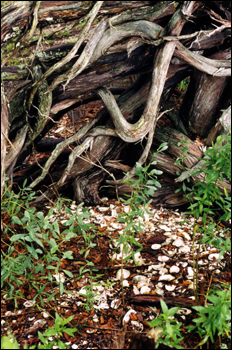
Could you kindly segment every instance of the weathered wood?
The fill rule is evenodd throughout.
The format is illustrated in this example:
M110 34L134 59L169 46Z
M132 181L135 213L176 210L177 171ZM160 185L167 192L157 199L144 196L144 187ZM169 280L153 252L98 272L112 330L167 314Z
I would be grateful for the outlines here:
M6 154L7 144L9 125L9 111L8 104L4 91L3 85L1 83L1 195L3 194L5 179L5 164Z
M227 84L227 76L221 77L211 75L198 71L194 70L189 86L188 90L185 96L184 101L182 105L181 112L182 119L184 120L187 127L193 135L197 135L201 137L206 137L210 129L216 121L217 115L219 111L220 106L220 99L222 95ZM215 60L228 60L231 55L231 51L225 51L216 53L209 58Z
M49 190L44 193L48 198L72 182L75 199L79 202L84 201L89 204L100 203L99 188L103 184L110 185L110 180L116 184L115 190L122 194L129 189L120 183L126 168L133 174L136 160L143 164L146 160L153 140L152 152L163 142L167 141L169 147L166 153L157 155L157 168L164 172L161 180L162 188L157 190L153 199L155 204L173 207L187 203L181 191L177 195L174 191L182 185L175 182L176 172L182 172L184 167L191 168L203 154L189 136L192 132L195 136L196 112L201 104L196 104L197 99L203 101L209 99L209 89L199 89L200 79L194 84L193 99L186 97L190 105L182 107L191 114L186 115L185 125L181 124L178 111L168 112L178 131L168 127L155 126L164 111L176 84L196 70L204 73L197 73L215 84L215 91L223 91L223 84L219 86L222 80L226 82L230 67L229 56L218 57L203 57L203 51L197 53L193 50L213 48L223 42L221 50L225 56L229 31L228 21L218 17L220 26L215 29L211 25L215 21L210 10L210 3L206 6L198 1L180 3L176 9L172 1L152 3L145 1L111 2L43 1L38 8L39 2L21 2L22 8L18 5L8 6L3 12L3 21L2 42L6 43L21 36L21 45L34 34L36 25L45 32L50 24L65 29L70 23L74 29L72 43L64 44L37 53L30 67L3 67L2 77L8 84L15 79L23 83L9 96L10 106L10 123L9 138L12 142L27 124L28 129L25 144L19 154L14 153L14 162L18 157L18 166L32 150L43 146L43 139L52 126L66 113L89 101L98 99L97 90L106 105L92 120L74 135L56 145L48 159L30 176L31 186L36 189L52 180L55 191ZM216 123L212 105L207 102L211 109L201 125L202 130ZM209 22L212 17L212 23L203 32L197 20L203 12ZM132 160L124 151L128 143L135 144L139 140L140 148L136 145L130 150L139 149ZM129 81L136 74L136 81L131 80L124 91L116 79L128 77ZM175 159L183 158L183 166L175 165ZM187 154L183 157L183 149L189 141ZM220 98L218 93L213 102L215 107ZM74 150L66 152L68 146L74 146ZM59 161L62 157L66 157L60 166ZM11 172L14 166L12 162Z

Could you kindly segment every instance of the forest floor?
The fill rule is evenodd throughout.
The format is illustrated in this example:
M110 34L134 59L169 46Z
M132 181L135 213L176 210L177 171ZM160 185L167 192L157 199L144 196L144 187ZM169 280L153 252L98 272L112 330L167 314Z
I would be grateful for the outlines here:
M119 277L121 269L120 239L125 233L125 223L119 221L120 216L128 212L129 208L122 201L110 198L102 198L102 204L95 207L79 207L72 201L57 208L53 203L37 208L32 215L28 209L17 214L20 219L26 212L35 217L30 219L35 226L41 217L44 223L40 225L41 232L37 232L44 247L42 254L37 254L33 251L29 254L25 241L32 237L26 227L12 222L11 214L5 209L2 213L2 225L1 250L4 255L2 267L2 275L9 274L2 286L1 303L1 335L13 334L21 348L34 346L36 349L41 342L38 331L50 342L55 341L53 348L86 349L154 349L155 345L154 333L148 324L162 313L160 299L164 300L168 308L178 307L175 313L172 330L176 331L179 325L183 339L178 344L186 349L201 348L219 349L221 344L230 349L230 338L216 336L213 344L209 341L202 346L197 346L202 339L195 329L188 333L185 327L194 325L193 319L197 317L197 312L191 307L197 303L204 306L209 292L214 288L221 290L223 285L229 286L231 282L230 253L226 251L219 260L219 250L210 245L199 244L200 229L204 223L200 220L196 223L193 216L179 210L173 210L149 206L144 218L140 218L142 229L135 235L136 241L142 245L141 250L135 254L135 259L130 259L123 263L123 278ZM53 138L69 137L93 117L102 106L101 102L94 102L78 108L74 117L65 115L47 136ZM215 232L215 237L231 237L231 230L220 224ZM197 279L199 300L195 298L196 285L194 275L195 259L198 251L198 275ZM26 160L31 164L50 154L40 152ZM45 336L46 330L55 329L58 335ZM72 317L66 326L55 314L65 319ZM165 116L158 122L167 125L170 121ZM24 239L19 238L12 243L11 238L16 235L24 235ZM167 345L160 344L159 349L169 349ZM77 328L73 335L69 329ZM178 99L173 103L177 107L179 103ZM131 246L132 250L136 251L138 247Z
M2 335L6 335L9 330L15 337L22 348L26 345L38 347L39 342L38 331L42 333L47 329L54 328L56 313L64 319L73 316L66 327L77 329L72 338L68 330L60 333L59 340L70 349L153 349L155 345L154 335L148 323L162 314L160 299L164 300L168 308L179 307L174 319L180 327L183 338L178 344L184 348L197 348L201 339L196 328L189 333L184 327L194 325L193 319L197 317L197 312L190 307L197 304L204 306L209 292L212 288L222 289L222 284L229 285L231 280L230 261L230 253L225 251L221 260L219 256L220 250L208 245L198 243L202 221L195 222L194 217L179 210L173 210L148 206L148 212L140 220L142 229L135 235L137 242L141 244L141 248L134 258L123 263L123 278L120 277L121 269L120 237L125 236L125 223L119 221L120 216L129 211L129 207L119 200L102 197L102 204L95 207L81 207L72 202L62 205L58 211L52 203L36 210L42 212L54 229L48 236L51 242L56 242L59 249L53 251L58 259L54 261L44 260L47 253L37 255L35 272L31 274L29 265L19 277L20 283L13 282L3 285L1 298L2 306L1 313ZM95 115L101 104L95 102L79 108L75 118L65 115L48 136L56 138L69 137ZM11 223L7 234L2 234L2 250L7 256L11 234L25 234L25 228ZM214 345L209 341L200 348L219 349L219 341L230 349L230 338L215 337ZM14 257L27 256L24 245L18 241L14 242ZM220 224L215 232L215 237L230 237L232 231ZM197 254L198 254L198 270L197 285L199 298L196 302L196 286L194 274ZM37 267L42 266L51 270L52 280L48 279ZM10 285L18 291L9 297L9 292L5 292ZM10 223L9 213L2 217L4 226ZM51 249L49 245L41 238L46 251ZM37 153L38 161L45 153ZM138 247L130 245L130 249L136 251ZM159 349L170 347L160 344ZM53 207L53 213L48 215L49 210ZM50 342L56 338L49 337ZM28 158L27 162L35 161ZM198 228L195 234L194 227ZM45 228L44 232L50 231Z

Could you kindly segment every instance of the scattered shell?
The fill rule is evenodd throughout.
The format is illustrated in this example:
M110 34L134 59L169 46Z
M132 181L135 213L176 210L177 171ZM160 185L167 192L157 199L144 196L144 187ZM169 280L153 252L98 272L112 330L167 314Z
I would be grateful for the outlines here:
M142 294L146 294L150 293L151 289L151 288L147 286L143 286L140 290L141 295Z
M185 245L181 247L180 246L179 253L189 253L190 251L190 247L186 245Z
M93 317L93 322L97 323L98 321L99 323L99 319L97 315L95 314Z
M136 295L140 294L140 292L138 288L134 285L133 286L133 293Z
M116 279L121 280L121 276L124 278L122 279L127 279L130 275L130 271L125 269L121 270L122 269L119 269L116 274Z
M173 257L176 253L177 252L176 249L172 250L168 250L170 251L163 249L162 248L162 252L169 257Z
M166 262L169 261L170 258L166 256L162 255L164 256L160 256L159 255L158 260L162 262Z
M190 309L186 308L182 308L178 310L177 313L177 314L182 315L187 315L192 313L192 311Z
M159 281L171 281L175 279L175 277L169 274L165 275L161 275L159 278Z
M99 205L98 209L100 212L104 212L110 209L107 207L100 207Z
M123 280L122 284L124 288L125 287L129 287L130 286L128 281L127 280Z
M141 331L143 331L144 327L142 323L135 320L132 320L131 323L136 329L136 330Z
M157 285L158 288L163 288L163 284L164 285L162 282L158 282Z
M180 231L184 237L185 239L190 241L191 240L191 236L186 232L184 231Z
M35 301L29 301L29 300L23 303L25 304L22 304L26 307L31 307L37 302Z
M136 263L140 266L145 264L143 263L145 263L143 258L142 257L140 252L136 252L134 255Z
M140 289L145 286L148 286L149 282L150 281L144 281L146 280L142 281L139 281L137 285L137 288Z
M191 266L188 266L187 269L188 274L188 278L193 278L194 274L194 272Z
M164 275L168 273L168 269L164 267L161 267L159 270L159 274L162 275Z
M121 300L116 298L117 299L112 300L110 307L111 305L111 308L116 309L121 305Z
M209 254L208 259L211 261L219 260L219 253L211 253L213 254Z
M135 310L131 309L130 309L125 315L123 318L123 325L127 324L131 319L131 316L133 313L134 317L137 313Z
M177 247L185 246L184 245L184 243L182 239L181 238L177 238L175 241L174 240L172 244Z
M159 228L164 230L167 231L171 231L171 228L165 225L159 225Z
M175 290L176 286L174 285L165 285L165 289L168 291L172 291Z
M153 244L152 246L151 244L151 249L156 250L160 249L161 248L161 244Z
M177 266L173 265L173 267L172 265L169 271L171 273L178 273L180 270L181 269Z
M158 326L157 327L153 327L147 334L148 337L154 339L155 341L155 342L162 336L163 332L163 328Z
M163 267L163 264L160 264L156 265L151 265L148 267L148 271L153 270L151 269L158 270Z
M155 290L156 294L161 295L161 296L164 295L164 291L162 289L158 288L156 289Z
M61 283L65 282L64 274L62 273L57 273L59 274L55 274L53 275L57 282L63 282Z
M142 281L147 281L147 277L143 275L136 275L132 278L133 282L137 282L135 283Z

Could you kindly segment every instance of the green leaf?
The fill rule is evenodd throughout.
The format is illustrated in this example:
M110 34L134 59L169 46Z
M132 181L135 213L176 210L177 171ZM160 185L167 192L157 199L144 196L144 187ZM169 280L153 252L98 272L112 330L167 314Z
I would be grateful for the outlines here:
M20 348L17 342L12 335L7 335L9 336L5 336L1 337L1 349L20 349Z
M64 332L73 337L75 332L77 332L77 328L67 328L63 330L65 331Z
M63 257L61 258L66 259L73 259L73 255L72 257L73 252L71 251L66 251L63 255Z
M160 299L160 302L162 310L165 315L167 315L168 311L168 308L166 304L163 299Z
M62 271L71 278L73 277L73 276L72 272L64 269Z
M12 223L15 224L22 225L22 221L18 218L20 217L15 216L12 216L11 220L12 218Z

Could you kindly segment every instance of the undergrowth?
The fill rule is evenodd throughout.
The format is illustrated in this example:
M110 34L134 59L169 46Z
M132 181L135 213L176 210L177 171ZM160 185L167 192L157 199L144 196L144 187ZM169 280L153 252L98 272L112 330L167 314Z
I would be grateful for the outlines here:
M30 202L35 198L35 193L28 188L25 181L22 189L16 194L6 185L2 199L2 244L4 248L1 255L2 268L1 273L1 282L2 292L5 300L13 300L16 309L18 305L18 299L24 300L23 285L25 278L30 288L35 289L34 297L30 302L39 308L44 307L44 298L48 303L56 294L69 293L65 290L64 276L72 278L74 274L61 266L61 260L66 259L73 260L72 251L61 250L62 243L70 241L76 235L81 236L86 246L81 252L84 256L86 263L79 271L79 279L88 272L89 282L82 296L86 298L85 306L88 313L93 307L95 293L93 281L101 275L93 276L93 272L97 272L92 263L88 258L91 251L95 246L94 239L96 235L94 225L84 222L90 215L87 208L80 204L74 214L66 205L64 199L59 199L52 208L48 210L47 214L30 206ZM220 259L225 252L230 251L230 238L226 236L226 228L223 234L215 236L218 226L214 219L215 209L220 212L219 222L230 219L231 211L230 198L226 187L221 187L225 179L231 182L231 135L218 137L216 143L205 152L205 162L203 168L196 171L194 176L200 173L204 175L204 181L191 184L190 178L183 183L183 189L190 203L188 212L195 217L193 237L193 251L195 290L195 297L196 305L192 307L197 313L192 325L185 327L185 332L196 332L199 336L199 347L206 343L208 347L218 339L222 348L224 336L230 338L231 332L230 323L231 317L230 313L231 307L230 286L223 284L218 288L211 288L205 297L204 305L199 305L198 268L200 245L211 245L220 250ZM121 249L121 265L130 258L135 260L135 254L141 250L142 246L137 240L137 234L144 228L141 220L146 212L149 198L160 185L158 177L162 172L156 169L156 153L152 162L145 166L137 164L135 169L136 181L128 176L126 181L134 188L133 195L122 201L130 208L128 212L122 215L118 220L125 224L124 232L118 240L118 245ZM168 308L165 302L160 300L162 312L149 323L151 328L155 330L156 338L156 349L161 343L176 348L182 348L183 334L183 325L173 317L179 308ZM72 336L78 329L67 327L73 317L64 319L56 313L53 328L47 328L44 333L38 332L40 343L37 348L44 349L51 348L55 345L62 349L68 347L62 340L64 332ZM18 342L10 335L2 337L2 349L19 348ZM69 215L69 219L62 223L64 228L62 231L57 221L51 218L62 209ZM182 155L178 161L182 163L187 152L188 146L184 141L179 145L184 148ZM58 286L59 291L48 293L45 288L48 284L52 286ZM156 152L162 152L168 147L163 143ZM124 293L122 283L122 298Z

